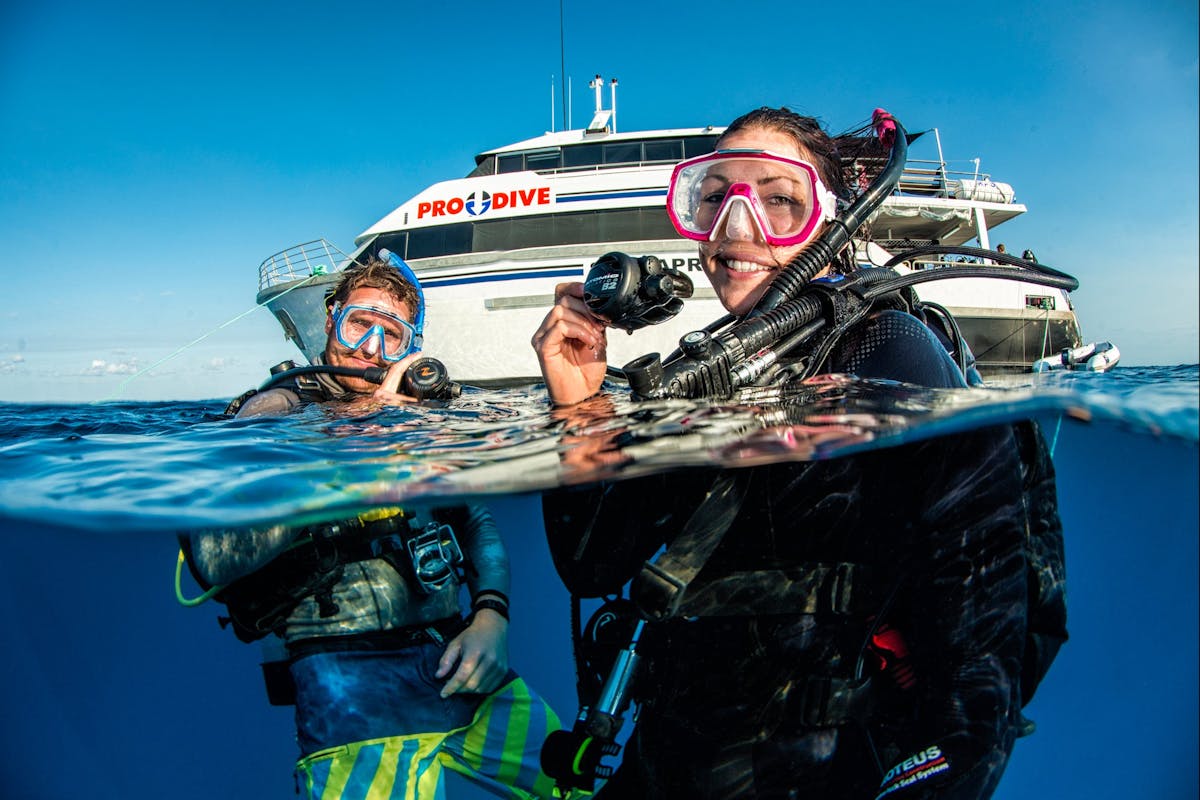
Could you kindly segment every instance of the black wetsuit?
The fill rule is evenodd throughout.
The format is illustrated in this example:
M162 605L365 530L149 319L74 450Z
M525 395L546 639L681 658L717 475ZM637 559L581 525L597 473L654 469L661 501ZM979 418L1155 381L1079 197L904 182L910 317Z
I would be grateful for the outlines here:
M978 798L990 795L1008 759L1020 719L1020 676L1026 629L1027 582L1023 544L1025 524L1020 465L1011 427L1001 426L831 461L777 464L733 471L696 470L546 495L544 509L551 547L567 586L586 596L613 592L665 543L675 540L720 473L745 483L739 512L694 583L701 584L744 570L763 582L749 594L771 598L790 580L801 581L819 565L853 565L857 571L845 605L798 613L783 608L727 617L719 593L702 614L648 625L639 647L648 664L635 687L641 714L618 771L598 795L605 798L873 798L889 770L886 797ZM831 371L944 387L965 385L960 373L928 328L904 313L884 312L861 325L835 351ZM900 633L908 658L884 671L865 641L887 630Z

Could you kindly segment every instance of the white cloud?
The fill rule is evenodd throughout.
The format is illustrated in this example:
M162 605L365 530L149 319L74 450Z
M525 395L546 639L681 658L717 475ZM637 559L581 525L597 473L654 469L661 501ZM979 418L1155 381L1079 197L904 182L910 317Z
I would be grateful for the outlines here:
M111 362L101 359L93 359L90 367L84 370L84 374L93 375L125 375L134 374L138 369L135 358L127 362Z

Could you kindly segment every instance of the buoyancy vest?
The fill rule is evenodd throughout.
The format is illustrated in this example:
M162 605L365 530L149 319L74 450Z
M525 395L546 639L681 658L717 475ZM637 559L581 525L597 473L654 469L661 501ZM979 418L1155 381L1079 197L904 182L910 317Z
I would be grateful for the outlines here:
M875 648L881 625L888 631L881 641L899 645L891 653L904 650L903 632L886 626L887 588L878 586L879 572L867 564L844 562L805 562L781 568L732 571L713 577L700 576L705 565L741 508L745 490L739 488L740 472L722 472L679 535L651 560L646 560L630 586L630 595L643 618L656 621L689 617L743 617L788 614L832 615L849 621L856 619L869 647ZM1054 468L1046 441L1035 421L1022 421L1012 425L1021 465L1024 538L1022 544L1027 590L1026 629L1021 672L1021 707L1027 706L1067 637L1064 540L1056 502ZM810 719L832 722L841 718L834 707L857 713L866 704L848 699L859 692L862 682L833 680L825 697L809 697ZM884 667L908 668L888 661L888 654L875 650Z
M398 508L370 511L352 520L302 528L290 548L253 573L221 587L214 597L225 605L229 616L219 618L223 626L230 626L241 641L252 642L271 634L283 635L288 618L302 601L313 597L322 617L333 617L339 610L332 591L342 578L346 564L380 558L396 570L415 591L436 591L448 583L460 581L458 571L465 559L450 525ZM207 590L211 588L195 568L189 539L181 536L181 545L195 581Z
M591 547L588 541L595 532L591 523L584 528L582 541L551 538L551 551L560 574L574 598L612 594L635 571L629 592L642 618L654 621L691 617L748 617L831 612L859 632L860 639L875 650L876 661L902 686L911 683L903 632L889 627L885 618L887 587L881 587L870 565L847 562L796 563L783 568L726 572L713 579L699 574L742 507L744 493L735 479L722 472L703 498L695 498L695 511L677 537L652 560L639 543L613 542L600 535ZM1052 460L1037 424L1029 420L1013 425L1021 466L1025 533L1023 547L1028 595L1026 636L1021 673L1021 706L1027 705L1067 636L1062 528L1057 511ZM868 710L866 681L816 676L802 676L806 685L793 688L801 699L802 709L793 708L807 723L821 728L861 718ZM969 351L948 314L928 318L917 313L920 323L929 327L955 359L969 384L977 381ZM547 515L547 530L552 530L556 521Z

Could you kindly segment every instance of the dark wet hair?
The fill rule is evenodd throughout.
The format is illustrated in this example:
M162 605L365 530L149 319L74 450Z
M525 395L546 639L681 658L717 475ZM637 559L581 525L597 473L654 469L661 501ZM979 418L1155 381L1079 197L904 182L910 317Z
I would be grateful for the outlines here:
M753 128L762 128L777 131L793 138L797 145L812 156L813 164L827 188L839 197L845 198L850 194L843 178L843 171L836 141L821 126L820 122L815 118L799 114L785 107L773 108L764 106L742 115L730 123L716 144L719 149L723 139L732 133Z
M398 303L403 303L409 309L410 321L417 313L420 301L416 288L402 277L401 273L388 263L373 257L364 264L358 264L343 271L340 278L331 295L326 298L326 307L331 309L335 303L344 303L351 293L362 288L376 289L389 295Z

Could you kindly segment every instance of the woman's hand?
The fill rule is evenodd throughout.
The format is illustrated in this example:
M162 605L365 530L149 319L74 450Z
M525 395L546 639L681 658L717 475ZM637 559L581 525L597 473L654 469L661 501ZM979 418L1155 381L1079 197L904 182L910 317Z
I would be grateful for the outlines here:
M531 343L536 353L551 400L557 405L572 405L590 397L598 391L604 379L607 368L606 348L607 342L605 325L590 314L583 300L583 284L579 282L559 284L556 288L556 303L533 336Z

